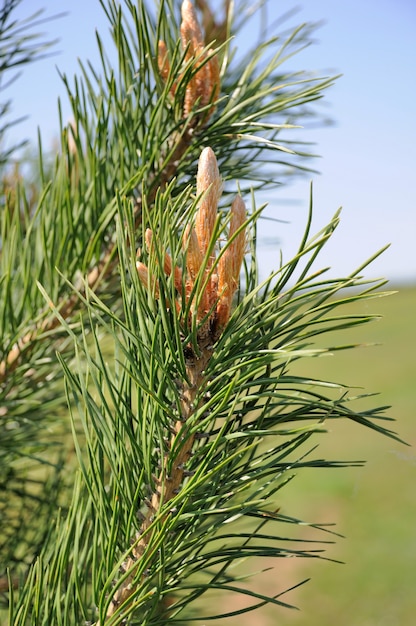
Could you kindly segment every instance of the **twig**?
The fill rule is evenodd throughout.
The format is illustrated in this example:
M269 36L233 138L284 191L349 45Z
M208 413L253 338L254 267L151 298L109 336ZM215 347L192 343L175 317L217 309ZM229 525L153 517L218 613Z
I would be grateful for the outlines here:
M133 539L132 555L123 563L123 570L129 574L117 588L107 609L106 619L111 618L117 610L129 612L131 605L129 600L137 590L140 581L136 581L140 558L144 555L153 535L149 528L161 513L162 508L179 493L185 476L185 467L193 447L195 435L188 432L190 418L201 407L197 404L205 383L204 374L215 343L230 319L232 298L238 285L245 246L245 226L246 210L241 197L237 196L232 203L230 214L229 236L220 256L216 258L216 250L211 249L211 242L218 217L218 205L222 188L222 184L215 156L211 148L204 148L199 159L197 178L197 195L200 199L194 227L188 226L183 234L186 260L186 275L174 267L167 251L158 258L163 258L163 271L173 275L178 298L176 312L183 326L197 324L198 356L191 347L187 346L186 373L181 389L180 416L173 428L173 437L163 460L163 466L151 498L147 503L148 509L140 528ZM149 268L138 260L137 267L139 277L146 288L152 288L156 298L160 292L158 284L149 273ZM148 229L145 234L145 242L151 255L155 246L152 232ZM182 310L190 310L190 319L183 318ZM196 295L194 287L201 284L202 293ZM169 474L168 469L173 458L174 463Z
M185 98L183 106L183 117L185 128L182 132L175 132L168 143L168 158L164 159L161 171L148 179L149 189L146 198L148 207L153 205L158 188L163 190L175 174L181 160L192 143L196 129L205 127L212 114L219 92L219 66L217 58L211 51L201 52L205 45L192 3L188 0L184 0L182 8L182 22L181 27L182 45L187 51L187 61L192 59L197 67L185 90ZM16 369L25 355L26 359L44 332L52 330L60 324L57 316L49 315L41 323L30 330L14 345L0 364L0 384L6 379L7 375ZM116 242L111 242L104 252L102 257L87 275L86 282L88 288L95 291L100 283L117 268ZM72 314L79 302L78 294L63 298L56 306L61 316L66 319ZM163 80L169 71L169 62L164 42L159 42L158 65ZM134 205L134 222L137 228L141 221L143 199L139 196ZM192 113L200 107L206 107L210 102L212 106L201 115ZM174 96L175 87L171 89ZM81 291L81 295L85 295L85 291Z
M133 540L132 556L124 562L123 569L130 572L117 589L112 598L107 611L106 619L110 619L123 604L127 610L129 606L128 601L137 589L137 583L134 585L139 560L145 552L152 538L152 533L148 531L156 516L164 506L176 496L184 480L185 464L189 459L194 442L195 436L187 433L188 427L187 423L197 409L195 405L196 398L204 384L204 372L212 354L211 339L205 347L201 349L201 354L188 360L186 371L188 382L183 386L181 401L181 417L175 423L169 449L165 456L163 466L159 477L156 483L156 488L149 503L147 512L140 528ZM170 450L182 439L182 443L175 458L175 462L169 475L167 470L170 459ZM96 626L101 626L101 622L97 622Z

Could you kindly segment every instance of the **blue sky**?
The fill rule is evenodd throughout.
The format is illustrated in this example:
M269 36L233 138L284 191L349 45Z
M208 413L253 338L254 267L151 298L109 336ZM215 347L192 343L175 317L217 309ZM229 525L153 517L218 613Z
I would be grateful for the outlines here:
M364 273L369 277L383 276L394 282L410 281L416 284L416 36L416 3L412 0L352 0L348 1L305 0L289 23L294 25L306 21L325 21L316 34L317 43L301 53L296 59L299 68L315 70L321 75L344 74L325 96L327 112L336 122L332 127L298 131L302 138L316 142L316 152L322 157L313 164L320 172L270 194L268 215L287 220L290 224L263 223L261 264L264 274L277 267L281 250L286 261L295 250L304 227L309 199L309 185L313 179L315 212L314 231L327 223L339 206L343 207L341 224L316 267L331 265L333 275L348 274L376 251L389 242L392 246ZM30 66L12 87L1 95L13 99L13 117L29 114L29 119L12 130L14 139L29 137L35 141L40 126L45 148L50 146L58 128L57 95L62 97L64 116L70 115L57 67L70 77L78 71L77 58L94 62L98 57L94 32L107 33L107 23L98 0L22 0L18 15L31 15L38 8L45 8L48 15L67 10L68 15L44 25L42 29L48 37L60 39L55 56ZM291 2L269 0L269 22L296 4Z

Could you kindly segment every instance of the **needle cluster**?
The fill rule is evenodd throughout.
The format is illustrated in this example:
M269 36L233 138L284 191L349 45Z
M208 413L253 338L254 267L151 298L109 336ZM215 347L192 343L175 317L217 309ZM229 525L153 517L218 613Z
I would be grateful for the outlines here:
M209 335L214 341L230 319L233 296L239 284L239 277L245 251L245 228L246 212L245 205L241 197L237 194L231 205L229 220L228 240L221 250L215 238L219 221L218 204L222 189L222 183L215 156L211 148L204 148L199 159L196 190L199 201L194 225L188 224L184 231L182 240L185 258L186 271L184 276L181 268L173 265L171 257L166 250L163 255L164 272L168 275L172 275L177 294L176 311L179 316L186 314L188 323L195 319L197 324L199 337L205 338ZM157 282L153 280L146 265L138 260L136 266L140 280L147 287L151 287L159 298L159 288ZM148 252L152 249L153 232L148 228L145 233L145 240Z

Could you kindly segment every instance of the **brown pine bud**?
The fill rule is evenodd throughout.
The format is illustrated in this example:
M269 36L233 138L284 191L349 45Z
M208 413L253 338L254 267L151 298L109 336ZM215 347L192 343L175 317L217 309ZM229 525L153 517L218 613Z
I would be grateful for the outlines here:
M185 50L189 43L189 51L194 55L198 48L204 48L204 38L199 24L194 6L190 0L184 0L182 4L181 11L182 21L180 29L183 49Z
M215 241L216 225L218 218L218 203L222 187L216 158L211 148L207 147L202 152L199 160L197 178L198 208L194 227L189 223L185 229L182 242L186 261L186 272L184 277L180 268L176 267L167 251L152 249L155 244L150 228L145 231L145 244L150 255L156 263L163 264L163 271L168 276L173 274L176 293L174 302L167 298L166 307L174 308L181 321L185 321L182 317L186 309L198 324L197 332L198 338L204 340L208 338L215 341L230 319L233 296L238 286L241 267L245 251L245 229L246 211L244 203L240 196L235 197L231 207L227 243L221 252L220 259L215 259L219 243ZM136 264L139 279L146 288L152 290L155 297L159 298L159 284L156 278L149 277L149 269L138 260Z
M147 266L138 260L136 263L136 267L138 274L140 280L146 289L150 289L154 290L155 297L158 298L159 296L159 289L157 283L154 279L150 280L149 272Z
M164 258L164 271L167 276L171 275L173 270L174 283L175 287L178 292L181 292L182 288L182 270L176 266L173 266L171 256L167 253L165 253Z
M197 236L194 228L188 224L183 235L183 245L186 251L186 265L193 285L202 265L202 255Z
M168 53L166 45L164 41L160 40L158 43L158 56L157 61L160 74L165 83L168 79L170 68L170 64L168 56Z
M153 234L151 229L147 228L145 232L145 241L147 249L150 253L152 242Z
M214 105L219 97L220 85L220 68L218 58L216 55L212 55L210 59L206 64L207 68L207 86L205 95L205 99L203 100L203 104L207 104L210 102ZM209 116L215 107L212 106L208 113ZM212 54L211 48L208 52L208 54Z
M217 217L218 202L222 191L222 181L219 172L216 158L212 149L208 147L202 151L199 159L197 175L197 196L200 197L198 212L196 216L195 228L199 243L202 255L206 254L213 234ZM210 254L213 255L214 251Z
M220 76L218 59L212 50L206 51L202 29L199 24L194 6L190 0L184 0L181 9L182 20L180 28L182 48L185 52L185 61L193 63L191 75L185 87L185 91L183 107L183 118L189 118L197 108L206 107L211 103L211 107L196 116L191 122L191 126L196 126L200 121L206 124L212 113L219 94L220 82ZM171 70L166 44L161 39L158 43L157 63L160 75L166 84ZM170 89L170 93L174 96L178 85L183 75L179 74Z
M228 322L231 312L232 302L233 296L238 286L240 272L245 250L245 229L241 229L246 219L246 211L244 203L240 196L237 196L232 203L229 233L229 242L218 263L218 302L216 312L216 320L219 328L223 328Z
M184 105L184 117L188 117L196 107L203 107L209 104L210 102L215 103L218 97L219 91L219 66L217 58L214 54L207 60L209 52L204 51L205 46L203 34L199 24L194 6L190 0L184 0L181 11L182 16L181 31L181 37L183 49L187 50L186 57L187 61L193 59L196 65L196 69L188 83L186 89ZM203 116L204 122L206 123L213 110L213 106Z
M245 252L246 240L245 229L241 229L230 244L230 248L232 252L232 269L233 291L237 288L242 264ZM246 219L246 208L241 196L236 196L232 204L229 235L229 239L231 239L243 225Z

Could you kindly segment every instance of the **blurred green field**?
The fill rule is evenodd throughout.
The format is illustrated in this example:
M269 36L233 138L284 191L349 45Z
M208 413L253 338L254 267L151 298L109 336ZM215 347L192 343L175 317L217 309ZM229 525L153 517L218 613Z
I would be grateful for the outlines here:
M416 451L416 288L404 287L395 295L350 306L351 313L381 313L383 319L337 335L338 343L382 344L337 353L333 356L301 361L297 367L297 373L345 383L358 388L356 392L380 392L379 396L371 399L371 405L392 405L387 414L397 420L391 426L412 448L351 423L330 425L331 431L321 436L314 457L338 460L366 460L365 467L341 469L310 469L298 474L292 482L279 493L281 512L310 522L335 523L334 530L345 536L326 548L326 557L345 562L340 564L314 559L285 559L271 563L273 569L257 577L254 587L261 592L277 593L309 577L309 582L284 596L282 600L296 605L299 611L269 606L226 621L231 626L243 623L260 626L413 626L416 622ZM308 528L304 528L300 536L318 539L327 538ZM241 607L237 598L226 603L228 611Z

